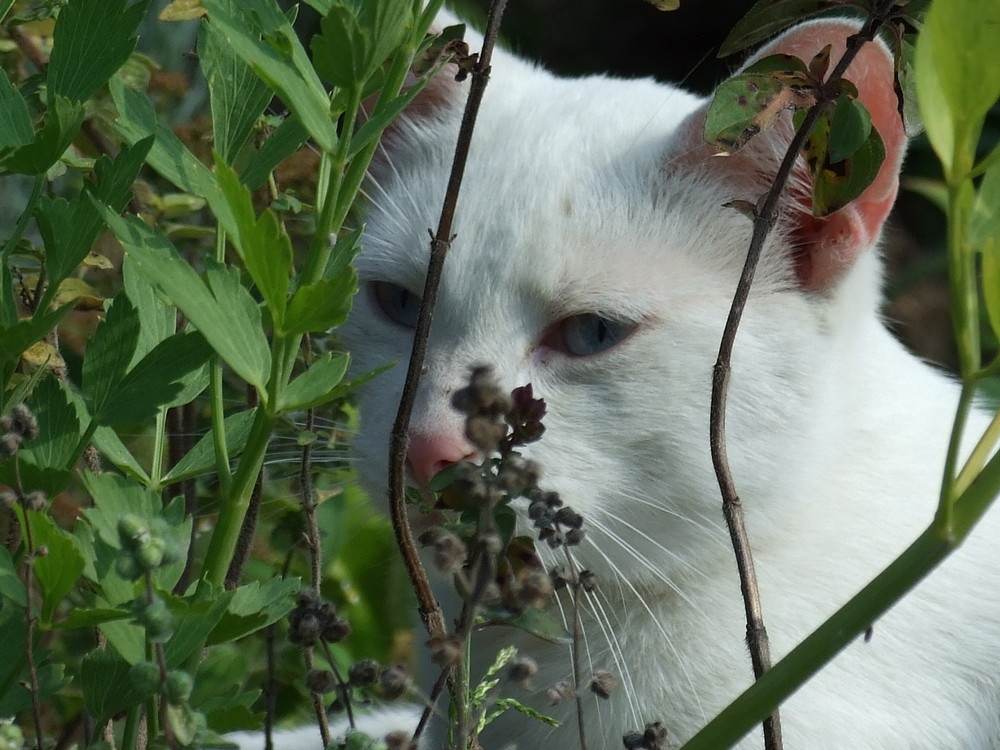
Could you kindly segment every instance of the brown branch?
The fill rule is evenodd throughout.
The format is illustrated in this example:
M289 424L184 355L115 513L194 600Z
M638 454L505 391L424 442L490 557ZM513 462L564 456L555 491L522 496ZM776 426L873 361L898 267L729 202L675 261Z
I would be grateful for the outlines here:
M430 637L441 636L446 632L443 614L430 586L410 529L404 494L404 476L409 424L426 353L428 335L444 262L450 243L454 216L478 109L489 77L491 56L506 0L493 0L482 49L471 75L471 83L437 232L433 239L419 316L415 327L413 344L399 407L390 438L389 455L389 487L390 514L398 545L418 599L419 612Z
M869 16L859 32L847 39L845 52L831 73L819 88L816 104L809 109L790 143L769 191L757 205L753 233L743 270L733 300L720 344L719 353L713 372L710 424L710 445L713 464L722 496L723 510L737 562L747 622L747 638L755 679L759 679L771 666L769 642L763 619L756 574L744 519L743 508L732 477L726 451L725 419L732 351L740 321L747 301L764 242L778 219L780 198L800 151L823 112L837 98L839 82L863 44L873 41L892 3L883 2ZM764 745L767 750L780 750L782 746L779 712L777 710L763 722Z

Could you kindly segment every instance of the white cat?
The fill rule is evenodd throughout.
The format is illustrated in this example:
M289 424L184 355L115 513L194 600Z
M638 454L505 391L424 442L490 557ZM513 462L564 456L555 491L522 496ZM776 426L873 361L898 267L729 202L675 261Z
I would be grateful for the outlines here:
M734 199L755 200L765 191L784 145L778 135L763 136L742 154L717 159L700 138L706 100L648 80L562 79L499 51L476 129L410 434L409 464L414 482L471 453L450 398L475 363L490 363L506 388L529 383L548 406L545 437L524 452L543 465L543 483L584 515L588 536L576 555L601 581L585 607L585 669L608 669L621 681L607 702L588 695L586 718L590 749L621 748L623 733L660 719L680 745L751 682L742 602L709 454L708 423L711 372L724 322L749 241L751 222L721 204ZM861 198L825 221L815 220L795 198L787 199L781 226L766 248L735 347L728 415L728 453L747 518L773 652L779 658L875 575L926 527L933 515L958 388L904 350L884 328L879 311L881 269L875 246L896 192L905 139L895 111L891 60L882 46L869 45L849 72L885 141L888 157L876 182ZM855 642L781 708L788 750L1000 748L1000 577L994 543L998 522L992 513L960 551L875 625L871 642ZM407 358L428 256L428 228L436 225L467 88L443 73L388 136L368 189L373 202L358 266L364 285L344 334L359 372ZM573 703L548 707L544 689L571 676L569 649L496 628L478 636L476 648L489 655L510 641L538 660L537 695L516 695L563 720L558 730L513 714L496 721L481 738L490 750L514 743L523 750L578 748ZM388 437L406 368L398 367L371 382L361 396L363 427L356 445L360 471L374 497L385 497ZM760 53L789 52L808 60L829 42L836 61L853 26L837 20L801 25ZM758 730L738 747L761 748Z

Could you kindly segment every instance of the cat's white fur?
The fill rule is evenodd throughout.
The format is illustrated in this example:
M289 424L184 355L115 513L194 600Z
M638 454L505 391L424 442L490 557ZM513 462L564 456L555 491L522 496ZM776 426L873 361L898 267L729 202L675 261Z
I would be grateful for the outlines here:
M720 204L735 198L755 200L765 184L746 159L768 160L766 143L742 162L710 157L694 136L703 100L669 85L598 77L566 81L499 51L477 126L411 433L430 468L464 453L461 419L448 403L473 363L490 363L506 388L528 383L548 402L547 434L525 452L544 467L543 482L584 515L589 536L577 552L580 563L598 574L601 589L585 606L585 669L608 669L622 681L608 701L588 695L586 715L591 749L620 748L623 733L661 719L678 745L727 704L751 681L742 602L707 445L710 381L721 332L750 235L750 221ZM747 517L772 651L782 656L893 559L932 519L958 390L952 381L914 358L886 331L880 316L881 263L874 248L903 148L899 134L890 140L882 195L804 249L822 270L811 276L791 255L809 221L793 214L767 246L735 347L728 416L728 453ZM784 705L781 716L788 750L977 750L1000 747L1000 588L993 513L960 551L874 626L871 642L856 641ZM358 267L363 281L387 281L420 294L428 255L427 229L436 225L466 89L445 82L391 131L368 188L372 203ZM512 714L495 722L481 739L492 750L513 742L523 750L578 747L573 703L548 708L544 688L571 675L569 650L498 629L477 636L476 649L486 654L511 641L539 661L536 696L502 688L564 720L557 730ZM405 369L398 367L374 380L362 393L363 428L356 445L360 471L375 497L384 497L388 437ZM409 356L411 331L387 319L364 289L343 332L359 372ZM573 358L540 342L557 321L587 311L638 322L629 339L595 356ZM843 26L819 24L794 33L779 49L842 34ZM760 748L759 731L738 746ZM881 50L864 65L888 65ZM892 90L876 92L893 109Z

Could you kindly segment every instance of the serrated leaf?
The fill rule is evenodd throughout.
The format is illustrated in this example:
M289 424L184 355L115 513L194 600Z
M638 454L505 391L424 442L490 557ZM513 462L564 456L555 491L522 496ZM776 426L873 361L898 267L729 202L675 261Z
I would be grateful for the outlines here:
M45 245L45 259L50 291L43 302L53 295L51 290L74 271L88 257L94 242L105 226L90 200L81 196L70 202L60 199L50 200L46 198L39 201L36 217ZM131 196L131 188L153 143L153 138L149 137L130 147L124 147L113 160L104 155L94 164L95 180L86 184L86 191L116 212L122 211Z
M35 136L30 114L26 103L20 94L10 81L5 71L0 70L0 154L6 150L18 148L32 142Z
M311 365L307 370L292 381L281 393L279 399L279 410L286 412L301 411L325 403L339 391L339 387L348 366L349 358L345 353L336 355L327 352Z
M1000 66L984 63L1000 46L1000 4L975 0L949 0L932 3L917 41L915 56L915 76L921 115L930 141L948 174L962 178L973 164L981 129L987 113L1000 96Z
M136 269L185 315L205 337L214 350L247 382L264 392L270 369L270 350L261 328L260 312L248 291L240 285L238 275L210 262L205 282L181 257L167 239L152 230L136 218L124 219L105 210L105 221L133 259Z
M272 99L272 91L233 50L226 42L216 26L210 23L202 23L199 28L198 39L198 54L209 90L215 148L227 164L232 164L247 141L258 119Z
M366 78L367 68L366 51L367 43L367 33L363 31L355 14L345 5L335 4L321 21L321 34L313 37L311 44L311 53L318 72L326 80L336 86L347 88L361 85Z
M303 286L297 289L289 303L284 322L284 330L289 333L304 333L329 330L342 324L350 310L354 293L357 289L357 274L351 266L335 277L321 280L313 284Z
M174 616L174 633L165 646L165 655L169 667L181 667L187 658L201 649L206 643L209 635L222 619L233 596L233 591L216 590L209 595L203 582L199 587L198 598L193 600L167 595L163 595L171 612Z
M113 398L106 401L100 409L95 409L94 418L101 424L138 423L155 415L159 408L175 404L177 398L200 373L200 369L211 357L212 349L201 332L180 332L169 337L158 344L130 370L121 381Z
M153 286L144 276L135 269L134 262L127 254L122 263L122 271L125 292L138 311L140 322L140 335L136 352L137 359L143 357L158 344L175 332L177 318L176 311L162 299Z
M262 584L255 582L241 586L234 591L226 612L208 636L206 643L210 645L234 641L251 634L283 618L294 606L294 595L301 587L301 582L296 578L274 578Z
M774 36L786 28L832 8L840 7L843 3L839 0L760 0L737 22L719 49L718 56L724 57L757 44Z
M102 410L116 392L133 358L139 335L139 315L126 295L120 292L114 299L103 320L99 324L87 348L87 355L84 359L82 390L89 399L92 413L96 415Z
M36 134L33 142L23 146L4 158L4 165L9 171L31 175L42 175L56 163L72 142L79 130L85 115L83 106L60 96L53 96L45 115L43 126Z
M84 560L82 552L76 539L70 534L57 526L49 516L27 510L36 547L44 545L48 548L48 554L34 559L33 570L43 593L42 621L51 622L53 612L60 601L73 589L84 568Z
M99 649L86 654L80 665L80 686L82 690L84 706L95 721L95 726L100 728L116 714L141 703L145 697L138 691L124 688L131 685L128 674L131 666L121 656L111 649Z
M149 5L149 0L142 0L131 6L127 6L127 0L73 0L60 12L53 34L53 47L48 67L47 80L50 93L78 102L85 102L125 63L134 49L137 41L136 31Z
M214 438L213 431L208 431L195 445L162 479L162 484L170 484L194 477L209 471L215 467ZM242 452L248 438L255 414L255 410L251 409L225 417L224 421L225 429L225 440L230 457L235 456Z
M258 0L248 0L237 5L228 0L202 0L211 22L217 26L221 35L233 51L246 63L282 98L323 150L333 151L336 146L335 113L331 112L329 99L291 25L276 5Z
M70 469L75 456L75 450L80 437L81 428L75 408L71 405L62 384L52 376L41 381L32 394L30 404L39 426L39 434L25 449L25 454L33 464L42 469Z
M250 192L238 179L233 171L223 162L216 157L216 174L220 188L236 221L236 233L230 236L255 284L262 294L276 324L280 328L285 313L292 263L292 250L290 240L272 211L265 209L259 217L255 217Z

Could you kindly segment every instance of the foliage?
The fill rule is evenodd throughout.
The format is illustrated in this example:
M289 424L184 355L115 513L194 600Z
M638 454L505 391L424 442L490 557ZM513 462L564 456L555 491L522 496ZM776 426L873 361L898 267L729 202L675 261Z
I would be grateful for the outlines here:
M360 233L344 227L382 130L424 84L403 84L413 62L428 45L424 35L440 2L316 2L325 17L308 50L275 0L176 2L166 8L159 23L201 16L197 50L209 94L214 151L208 154L167 126L157 66L136 51L138 25L153 23L150 0L0 2L6 54L0 78L0 179L28 178L22 212L0 251L0 375L4 419L0 480L6 486L0 531L10 544L0 552L0 641L9 655L0 671L0 717L16 715L35 747L88 714L94 730L76 740L91 745L117 731L124 746L134 747L141 716L150 734L173 747L212 744L224 730L260 727L260 659L233 671L223 658L238 640L270 629L293 609L301 571L314 570L308 588L343 602L342 586L383 587L360 567L371 553L391 543L384 523L371 527L366 550L344 539L332 546L315 535L303 546L297 504L281 498L297 490L279 477L261 485L269 445L304 412L347 396L347 356L328 349L324 334L346 318L357 283L351 263ZM314 485L308 456L323 449L322 432L293 430L306 476L297 489L308 512L345 520L356 516L357 494L344 488L342 474ZM314 206L279 192L281 170L309 138L319 150ZM367 636L354 653L338 645L306 662L333 668L357 655L387 655L389 644ZM244 571L257 518L263 493L269 498L259 533L271 535L272 547ZM390 638L401 617L375 608L359 617L382 622L375 632ZM329 569L307 561L306 547L323 545ZM310 224L310 240L303 244L288 228L290 219ZM276 95L291 111L278 117L267 111Z

